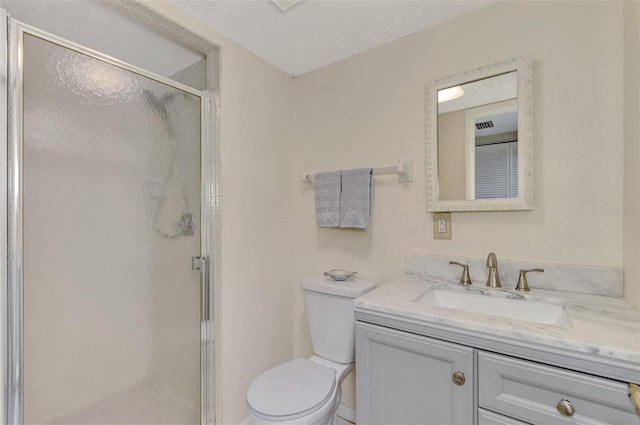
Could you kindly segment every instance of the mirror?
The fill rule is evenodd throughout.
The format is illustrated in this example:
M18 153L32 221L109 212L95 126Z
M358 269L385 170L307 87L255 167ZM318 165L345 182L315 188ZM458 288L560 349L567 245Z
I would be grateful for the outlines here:
M532 63L528 58L520 57L433 81L427 85L427 138L426 142L427 162L427 211L480 211L503 210L533 210L532 87Z

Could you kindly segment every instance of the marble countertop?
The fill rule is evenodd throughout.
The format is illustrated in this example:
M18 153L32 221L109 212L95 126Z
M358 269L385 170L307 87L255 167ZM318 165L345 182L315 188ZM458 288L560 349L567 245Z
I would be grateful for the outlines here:
M427 324L432 324L489 335L503 337L507 339L526 342L635 363L640 367L640 312L622 298L538 289L532 289L529 293L501 288L494 289L475 284L469 287L460 286L457 281L444 278L426 278L409 276L385 284L355 300L356 311L374 314L381 313L400 319L409 319ZM564 305L573 326L565 327L542 324L447 308L416 302L427 290L436 288L507 298L513 298Z

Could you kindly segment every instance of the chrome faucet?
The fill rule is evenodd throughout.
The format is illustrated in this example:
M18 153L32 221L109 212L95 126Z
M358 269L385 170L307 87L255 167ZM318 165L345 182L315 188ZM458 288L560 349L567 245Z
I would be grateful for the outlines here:
M486 265L489 269L489 272L487 281L486 286L497 288L501 287L498 268L498 263L496 255L494 252L490 252L487 258Z

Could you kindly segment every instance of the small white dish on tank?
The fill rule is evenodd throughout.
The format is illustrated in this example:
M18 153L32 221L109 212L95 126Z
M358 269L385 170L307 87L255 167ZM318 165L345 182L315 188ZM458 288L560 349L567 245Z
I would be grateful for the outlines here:
M345 281L350 278L356 275L358 273L354 271L345 270L341 269L334 269L327 272L324 272L324 276L328 276L329 277L335 281Z

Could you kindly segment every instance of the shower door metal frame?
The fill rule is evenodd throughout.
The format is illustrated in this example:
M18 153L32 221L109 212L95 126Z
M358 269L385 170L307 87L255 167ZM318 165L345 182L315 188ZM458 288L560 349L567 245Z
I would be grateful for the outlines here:
M217 128L214 122L217 105L212 105L212 95L207 91L200 91L162 76L158 75L13 19L4 10L0 8L0 62L8 65L0 67L0 96L9 101L0 103L0 114L8 119L0 119L0 130L7 137L1 137L0 148L7 155L0 155L0 169L8 171L0 174L0 187L6 188L5 195L0 203L0 215L7 218L7 222L0 226L0 254L5 260L6 269L0 271L0 336L2 344L0 351L0 372L3 388L3 397L0 403L0 417L3 423L21 425L24 419L23 346L23 226L22 218L23 174L22 152L23 143L23 35L28 34L37 37L199 97L201 101L201 128L200 141L201 176L200 183L201 189L200 256L204 257L206 265L200 273L200 323L201 327L200 354L201 371L200 378L200 420L202 425L214 424L214 393L213 298L211 279L211 261L214 244L212 224L216 222L211 206L217 204L216 174L213 170L215 163L215 146L210 146ZM185 263L191 259L185 255Z

